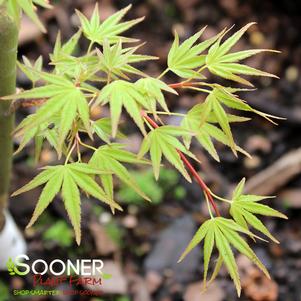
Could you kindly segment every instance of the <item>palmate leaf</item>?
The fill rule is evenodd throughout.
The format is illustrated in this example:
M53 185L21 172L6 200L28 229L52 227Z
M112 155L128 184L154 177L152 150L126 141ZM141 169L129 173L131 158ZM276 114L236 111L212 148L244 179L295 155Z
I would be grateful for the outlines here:
M100 19L99 14L98 4L96 4L92 15L89 21L80 11L77 11L81 24L82 29L85 36L93 43L103 45L104 41L106 40L111 44L117 43L121 38L121 42L136 42L137 40L120 36L120 34L142 21L144 17L136 19L129 21L119 23L124 16L130 9L131 5L128 6L109 17L105 21L101 23Z
M62 45L61 37L61 33L59 32L58 32L53 52L50 56L51 62L54 63L69 55L72 55L76 48L78 44L80 38L82 34L82 30L78 30L67 42Z
M265 113L257 110L253 108L245 101L239 98L235 93L239 91L241 91L241 89L226 87L221 86L216 84L214 89L214 94L216 98L221 103L229 108L237 110L246 111L252 112L262 117L275 124L275 122L271 119L283 119L283 118L268 114Z
M214 140L215 140L230 147L230 142L228 138L222 130L214 124L219 122L214 116L206 112L207 108L205 103L195 105L187 114L186 114L181 123L182 127L195 133L195 136L187 135L183 136L184 143L187 148L189 148L192 139L194 136L197 140L204 148L215 160L219 161L219 156L217 152L214 144ZM228 114L227 115L228 122L245 121L245 119L240 120L240 118L237 119L235 116ZM240 152L245 155L250 156L241 148L235 144L235 148L237 152ZM203 122L202 119L206 119Z
M27 144L33 139L34 139L35 145L35 162L38 162L43 145L43 144L45 140L56 150L59 155L61 149L64 154L66 154L66 148L64 143L60 145L58 139L59 135L59 134L56 127L55 126L51 129L48 128L48 124L46 123L41 124L41 125L34 127L29 130L24 132L24 134L21 138L21 140L18 149L14 152L14 156L15 155L22 151ZM35 115L31 115L32 118Z
M80 119L88 133L91 133L90 124L90 112L88 103L82 91L71 82L62 76L40 72L39 74L50 84L44 86L35 88L18 94L6 97L8 99L15 99L50 98L33 115L29 115L16 129L17 135L22 135L26 132L45 123L48 125L55 123L53 118L56 114L59 116L57 125L59 134L58 144L62 145L72 127L73 122L78 118Z
M279 119L279 117L270 115L254 109L243 100L233 93L240 91L240 89L230 88L226 88L214 83L213 89L206 98L205 102L197 105L192 108L183 119L181 125L185 128L191 130L196 133L195 137L204 148L209 152L212 157L218 161L219 158L213 143L212 138L230 147L234 153L239 152L247 156L251 156L247 152L235 144L231 131L230 122L242 122L249 119L227 113L226 108L252 112L261 116L274 124L274 122L271 118ZM188 135L183 137L186 147L189 147L192 137ZM214 124L219 124L220 128L219 128Z
M130 64L157 59L157 57L142 55L135 54L136 51L141 45L124 49L122 47L122 41L120 40L115 44L111 46L106 39L103 44L103 49L102 53L99 49L97 51L99 59L99 69L106 73L109 77L114 79L123 78L128 79L127 74L134 74L142 76L145 76L145 74Z
M191 178L186 170L178 152L179 151L185 154L198 161L198 159L188 150L184 146L184 145L175 137L190 134L190 135L194 134L187 130L180 127L168 126L162 126L155 129L148 133L148 134L144 139L139 152L138 157L143 157L149 150L153 168L153 169L156 180L159 178L162 155L178 170L180 171L187 181L191 182Z
M42 125L33 128L25 132L21 139L19 146L15 152L14 153L15 155L22 151L27 144L34 138L39 135L47 128L47 124L40 124ZM32 118L33 116L29 117Z
M87 164L83 163L74 163L70 164L47 167L31 181L23 187L16 191L12 196L15 196L33 189L41 185L46 184L41 193L32 218L27 227L32 226L58 193L62 190L62 196L65 207L67 211L73 227L75 231L76 239L77 243L80 244L81 237L80 224L81 219L80 198L79 188L86 193L94 197L107 204L112 208L122 210L120 206L108 196L106 194L93 178L96 175L109 174L109 172L94 168Z
M214 246L215 246L219 253L219 258L211 278L215 278L223 262L224 263L236 287L238 295L240 295L241 289L240 280L237 266L233 252L231 247L233 247L246 256L263 271L268 278L269 274L267 270L246 242L240 235L242 233L252 237L252 233L239 225L232 220L221 217L213 218L204 222L196 233L187 247L179 259L179 263L199 244L204 240L204 286L206 286L206 280L208 272L209 264Z
M76 78L80 82L86 80L90 76L97 72L98 58L94 55L89 54L78 57L72 56L78 48L78 44L79 40L82 35L82 31L80 28L68 41L62 44L60 32L58 33L55 44L53 52L50 56L51 63L50 64L55 66L54 72L57 74L61 74L67 76L71 78Z
M14 152L14 156L15 155L22 151L27 144L33 139L35 144L35 161L37 164L45 141L47 141L56 151L59 156L61 151L66 157L67 151L66 143L59 143L59 127L56 125L59 125L59 118L60 118L59 114L55 114L52 118L54 125L51 129L48 127L48 123L43 123L28 130L24 132L24 135L22 135L18 149ZM29 119L34 118L34 113L28 117ZM24 119L23 122L27 121L27 119ZM20 125L22 127L22 121Z
M195 45L194 45L203 33L206 28L205 27L181 44L179 44L179 37L176 31L175 34L175 38L171 48L168 55L168 62L167 62L169 70L170 70L179 76L184 78L188 78L195 77L204 78L202 75L195 71L196 68L199 68L205 64L206 56L200 54L213 44L219 37L221 33L209 39Z
M102 146L95 151L89 162L89 165L95 168L99 168L99 169L112 172L112 174L100 175L100 178L105 191L113 199L113 175L117 176L120 180L130 187L138 194L148 201L150 201L149 197L139 188L139 186L133 177L127 169L122 163L139 164L148 164L148 161L142 159L138 159L136 155L130 152L123 150L124 146L120 144L113 143L113 144Z
M201 135L200 133L206 124L206 122L209 118L209 116L213 116L214 120L218 123L226 137L227 143L235 154L237 153L237 147L234 141L231 130L230 125L230 121L227 114L222 106L216 96L215 90L212 90L207 97L203 104L192 109L184 119L182 125L186 128L193 129L200 134L196 136L199 141L210 154L217 160L219 159L211 140L210 135L205 129ZM189 137L186 138L186 145L189 145L190 141Z
M267 216L277 217L287 219L285 215L274 209L266 205L258 203L259 201L272 197L266 196L248 195L244 195L243 192L245 181L245 179L242 179L233 192L230 213L233 217L236 222L247 229L249 225L261 232L275 242L278 243L277 239L274 237L266 227L255 215L256 214Z
M259 53L268 51L271 52L276 52L278 51L263 49L257 49L237 52L227 54L238 41L242 36L254 23L249 23L234 34L224 42L221 45L221 40L223 35L211 46L205 60L208 68L210 72L224 78L238 82L249 86L253 86L250 82L243 78L238 75L242 74L245 75L262 76L273 77L278 78L274 75L242 64L236 63L239 61Z
M55 74L61 74L67 76L72 79L73 79L81 85L85 84L84 82L88 80L95 81L93 80L101 81L105 80L95 75L99 70L98 58L94 55L88 54L87 55L79 57L68 55L63 56L58 60L53 63L55 66Z
M122 107L124 106L129 115L130 115L141 131L145 136L146 132L144 126L144 122L141 113L141 107L145 106L145 99L142 93L137 88L135 84L121 80L117 80L105 86L100 92L100 94L96 101L96 104L104 105L109 102L110 104L112 127L112 136L115 137L117 133L118 125L119 121L122 111Z
M179 94L176 91L160 80L155 78L147 77L148 78L143 78L138 80L135 84L142 93L144 97L146 100L146 105L148 106L148 110L150 110L154 115L155 116L157 115L156 111L157 103L162 107L164 111L169 112L169 110L164 97L163 92L168 92L177 95Z

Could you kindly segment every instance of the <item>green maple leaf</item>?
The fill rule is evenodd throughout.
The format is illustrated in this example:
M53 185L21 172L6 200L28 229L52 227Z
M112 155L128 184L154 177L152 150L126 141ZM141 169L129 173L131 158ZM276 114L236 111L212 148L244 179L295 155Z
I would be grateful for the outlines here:
M207 120L208 120L209 116L214 116L214 120L218 123L223 132L227 138L228 143L235 155L237 152L237 148L235 144L230 126L230 122L226 113L218 98L216 96L216 91L215 89L210 92L206 99L201 108L202 110L199 119L199 126L202 127ZM208 133L200 137L201 144L203 144L208 151L212 154L215 159L218 159L216 152L214 151L212 143L211 144L208 138ZM195 112L192 113L195 114Z
M270 118L277 119L281 119L281 118L261 112L253 108L235 94L234 93L241 90L241 89L223 87L217 84L212 85L213 90L209 91L204 103L198 104L191 109L183 119L181 125L183 127L196 133L195 137L198 141L210 154L215 160L219 161L219 158L212 140L216 140L230 147L235 154L238 152L250 157L250 155L240 147L235 144L230 125L230 123L237 122L243 122L250 119L230 114L226 110L232 109L240 111L245 111L252 112L261 116L271 122L276 123ZM186 147L189 147L191 142L192 136L190 135L183 136ZM219 124L220 128L215 125Z
M222 43L221 44L221 40L224 34L211 46L205 60L206 60L206 65L210 72L224 78L232 80L249 86L253 86L250 82L243 78L238 75L245 75L262 76L273 77L277 78L277 76L242 64L237 63L237 62L246 58L265 51L274 52L278 51L263 49L257 49L237 52L235 53L228 53L232 48L238 41L242 36L254 23L250 23L245 26L232 35L232 36Z
M86 130L89 134L91 133L90 122L90 111L89 106L84 94L79 87L75 86L75 84L63 76L52 74L48 74L43 72L39 72L40 76L49 83L44 86L35 88L18 94L6 97L6 99L41 99L48 99L34 114L28 116L16 129L17 136L23 135L24 133L45 123L49 125L54 123L54 116L59 116L56 120L59 134L58 141L58 145L62 146L65 139L72 128L74 121L78 118L83 124ZM58 151L61 153L61 146Z
M143 107L145 102L144 96L134 84L123 80L117 80L107 85L100 91L100 95L96 101L96 105L97 104L105 105L106 103L110 103L111 116L112 126L112 136L115 137L117 133L118 125L119 121L122 111L122 107L124 106L129 115L130 115L139 128L143 134L147 134L144 127L144 122L141 113L141 107Z
M61 143L59 140L60 135L59 132L60 118L59 114L55 114L52 118L52 121L54 125L51 129L48 126L50 125L46 122L38 125L28 130L24 131L23 135L21 135L21 139L18 147L14 154L15 155L21 152L28 143L33 139L35 146L35 153L34 151L35 162L37 163L40 157L41 152L43 147L44 141L47 141L56 151L59 156L62 152L67 157L67 147L65 142ZM28 119L24 119L23 122L27 122L35 118L34 114L28 116ZM20 128L21 128L23 123L21 121Z
M82 83L87 80L91 80L98 77L94 76L99 70L99 64L98 59L96 55L88 54L77 57L73 55L78 50L78 46L79 40L82 35L82 30L80 29L67 41L63 45L61 39L61 35L62 34L58 33L54 49L52 54L50 54L51 63L50 64L55 66L54 72L74 79L79 83L83 84Z
M124 49L122 47L122 41L120 40L115 44L111 46L106 39L103 44L103 51L97 50L98 55L100 63L98 68L114 79L122 78L129 79L126 74L134 74L142 76L145 76L145 74L136 68L130 64L157 59L157 57L142 55L135 54L136 50L141 46L131 47Z
M203 33L206 28L205 27L181 44L179 44L179 37L176 31L175 34L175 38L171 48L168 55L168 68L173 72L179 76L185 78L189 78L193 77L204 78L201 74L194 70L204 65L206 60L206 56L200 54L204 51L214 43L219 37L221 33L209 39L195 45L194 45Z
M89 21L80 11L77 11L81 24L82 29L85 36L93 43L103 45L104 41L106 40L111 44L117 43L120 39L123 42L136 42L137 40L120 36L120 34L142 21L144 17L120 23L120 21L124 16L130 9L131 5L128 6L109 17L105 21L101 23L100 19L99 14L98 4L96 4L92 15Z
M242 179L233 192L230 213L233 217L236 222L242 226L247 229L249 224L255 229L259 231L268 237L275 242L279 243L277 239L273 236L263 223L255 216L255 214L267 216L277 217L287 219L285 215L278 211L266 205L259 203L259 201L270 198L272 197L268 196L244 195L243 191L245 183L245 179Z
M107 171L111 171L113 174L100 175L101 181L105 191L113 199L113 175L115 175L124 183L145 199L150 201L149 196L148 198L143 191L142 192L134 178L123 164L123 163L138 164L148 164L148 161L142 159L138 159L136 155L130 152L123 150L124 146L123 145L114 143L109 145L102 146L95 151L89 163L92 167Z
M219 156L214 145L214 141L217 141L230 147L230 141L225 133L219 128L214 124L218 123L218 119L212 114L208 114L208 108L206 103L202 103L196 105L186 114L181 123L182 127L195 133L195 136L187 135L183 136L184 143L188 149L192 139L194 136L197 140L208 152L215 160L219 161ZM236 116L230 114L226 114L229 123L232 122L243 122L249 119ZM237 151L249 156L242 148L235 144L234 146Z
M62 45L61 37L61 33L59 32L58 32L54 48L52 54L50 54L50 58L52 63L55 63L59 61L64 57L72 55L76 49L77 46L80 38L82 34L82 30L78 30L67 42Z
M147 77L148 78L143 78L138 80L135 84L141 92L143 95L145 99L145 106L147 106L147 109L152 112L155 117L157 117L157 103L162 107L164 111L169 112L168 106L167 106L163 92L168 92L177 95L179 94L177 92L162 81L158 79Z
M153 168L154 174L156 179L158 180L160 172L160 168L162 159L162 155L185 177L187 181L191 182L191 179L186 169L185 168L180 156L179 151L185 154L198 161L198 159L188 150L185 147L176 137L178 136L192 134L191 132L187 130L180 127L168 126L162 126L155 129L148 133L148 134L144 139L139 152L138 157L143 157L149 150Z
M238 295L241 293L241 288L240 279L236 262L232 249L233 248L237 249L238 251L246 256L262 270L268 278L269 274L267 270L247 243L239 234L245 234L252 237L252 233L239 225L232 220L221 217L216 217L204 222L196 233L187 247L179 259L179 263L185 258L188 253L204 240L204 285L206 288L206 283L209 265L214 245L219 253L219 257L216 268L213 274L214 278L223 262L235 284Z
M84 163L73 163L71 164L44 167L44 170L31 181L23 187L16 191L12 196L15 196L33 189L41 185L45 185L42 191L32 217L27 227L32 226L43 212L49 205L57 194L61 191L63 201L72 225L74 229L77 243L80 244L81 236L81 231L80 227L81 221L80 189L86 193L107 204L112 208L122 210L120 206L106 194L93 178L97 175L105 174L109 174L109 172L93 168L89 165Z

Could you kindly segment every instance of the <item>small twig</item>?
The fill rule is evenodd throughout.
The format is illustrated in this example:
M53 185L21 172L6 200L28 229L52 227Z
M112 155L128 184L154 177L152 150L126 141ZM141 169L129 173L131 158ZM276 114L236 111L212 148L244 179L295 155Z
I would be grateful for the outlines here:
M190 171L199 185L205 193L207 196L217 216L220 216L220 213L212 197L211 192L211 191L202 179L194 168L183 153L178 150L177 150L183 162L187 167Z
M184 82L172 83L174 84L169 84L169 87L176 89L174 88L192 87L198 85L198 83L196 82L192 82L182 81Z
M46 102L48 100L44 99L20 99L13 101L10 106L9 110L9 114L16 112L19 108L27 108L40 106Z

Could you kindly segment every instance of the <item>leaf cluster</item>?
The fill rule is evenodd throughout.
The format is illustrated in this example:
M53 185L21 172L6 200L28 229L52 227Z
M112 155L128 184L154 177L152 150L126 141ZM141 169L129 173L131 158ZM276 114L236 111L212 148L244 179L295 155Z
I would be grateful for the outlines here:
M251 232L249 228L259 231L275 242L279 243L262 222L254 214L277 217L287 219L285 215L274 209L258 202L271 197L258 196L256 195L244 195L243 192L245 180L244 178L237 186L233 192L232 198L229 203L230 207L230 213L233 219L221 217L212 218L203 223L195 234L191 241L180 257L179 262L183 260L190 251L204 240L204 288L206 288L207 278L210 260L215 246L218 252L218 257L209 283L213 281L221 267L224 263L235 285L239 296L241 292L241 286L238 268L234 256L233 249L246 256L270 279L268 271L242 236L243 234L252 239L263 239Z
M58 165L47 166L31 181L12 195L17 195L44 185L29 226L33 224L55 198L60 195L74 229L77 243L81 241L81 203L82 195L90 196L108 205L113 212L123 209L115 200L114 189L115 180L121 182L147 201L152 201L141 189L128 167L151 165L155 179L159 179L163 164L168 161L187 181L191 182L191 174L197 179L206 197L210 219L204 222L179 260L181 260L199 243L204 242L204 277L206 281L212 253L215 247L219 254L213 278L217 275L220 265L225 264L240 295L240 285L238 272L232 248L246 255L268 276L267 271L245 240L240 236L245 235L254 239L258 237L248 228L255 229L274 241L277 241L256 215L271 216L285 218L283 214L259 202L266 197L243 195L244 179L237 187L230 201L216 196L200 179L187 157L199 162L191 150L194 139L216 160L220 160L216 143L229 147L236 157L238 153L248 156L250 155L236 144L232 131L232 123L248 122L250 113L255 113L272 122L275 117L256 110L238 95L243 89L208 81L204 74L205 70L232 83L253 86L248 78L241 76L275 76L266 72L252 68L241 61L262 52L275 51L263 49L255 49L233 52L232 48L253 23L248 24L230 36L230 29L225 29L209 39L203 39L204 28L182 42L176 32L167 59L167 68L157 77L147 75L141 69L141 64L158 58L139 53L141 43L136 39L126 37L124 33L143 19L123 20L131 6L126 7L104 20L100 20L97 4L90 19L77 10L80 28L68 41L63 43L59 32L50 60L49 71L44 71L41 57L32 63L26 57L18 66L32 82L32 89L3 98L14 100L33 100L40 105L16 127L14 134L20 139L19 152L31 142L35 142L35 155L37 162L43 147L51 145L57 153ZM204 101L198 103L184 113L172 112L169 99L180 94L182 89L188 89L205 95ZM3 1L10 7L11 12L24 11L42 28L32 4L48 7L47 1L33 0ZM143 138L138 154L128 151L119 138L125 138L129 122L133 122ZM231 219L213 215L209 203L214 199L228 203ZM162 120L164 115L181 117L180 126L168 125ZM178 83L168 84L162 79L169 71L180 78ZM79 56L81 39L88 48ZM92 156L87 156L87 149ZM96 118L95 111L100 112Z

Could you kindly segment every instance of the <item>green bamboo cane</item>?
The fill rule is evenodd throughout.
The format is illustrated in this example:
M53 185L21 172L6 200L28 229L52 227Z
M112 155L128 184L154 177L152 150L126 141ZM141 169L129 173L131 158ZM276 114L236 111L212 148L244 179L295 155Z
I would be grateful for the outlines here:
M18 28L16 23L7 13L5 8L0 7L0 97L15 93L16 89L16 66L17 56L18 34ZM14 125L14 114L9 111L11 101L6 101L0 100L0 228L1 230L5 222L4 217L4 210L7 205L9 194L9 189L11 177L12 159L13 148L12 133Z

